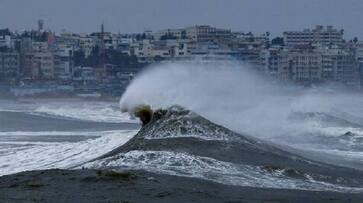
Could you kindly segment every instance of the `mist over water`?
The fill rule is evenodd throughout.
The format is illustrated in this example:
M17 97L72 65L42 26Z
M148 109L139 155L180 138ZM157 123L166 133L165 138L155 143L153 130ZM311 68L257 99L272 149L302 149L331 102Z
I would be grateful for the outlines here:
M362 146L363 130L361 126L363 119L363 98L361 94L340 90L327 86L315 88L305 88L290 84L281 84L265 76L255 72L248 66L231 60L221 61L214 60L204 61L197 60L185 62L170 62L151 67L134 79L120 100L121 110L131 112L137 106L143 104L151 105L152 109L165 108L175 105L180 105L197 113L214 122L238 132L281 145L286 145L300 150L326 153L338 157L345 161L349 160L359 167L363 161L363 150ZM350 132L354 136L348 137L343 135Z

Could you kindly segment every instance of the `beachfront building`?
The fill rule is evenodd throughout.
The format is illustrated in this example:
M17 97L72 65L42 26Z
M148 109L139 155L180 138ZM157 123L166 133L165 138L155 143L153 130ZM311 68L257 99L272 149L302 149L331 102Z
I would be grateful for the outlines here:
M264 72L274 77L278 77L280 62L280 58L281 60L280 54L281 50L277 48L272 48L264 50L261 53L261 65L263 66Z
M327 49L321 51L322 56L322 60L323 78L326 80L341 82L346 84L355 85L359 83L359 63L357 62L355 54L352 50L342 49Z
M54 58L54 77L61 80L67 80L71 79L73 67L73 60L74 48L70 45L64 44L60 44L52 51Z
M49 52L32 52L24 54L22 60L22 71L25 77L29 79L53 79L54 77L54 57L52 53L48 51Z
M14 78L18 78L20 75L20 57L18 53L14 52L0 52L0 78L4 80L8 80Z
M291 78L293 81L304 82L308 82L321 81L322 77L322 56L320 53L313 51L307 51L303 50L305 51L290 52L288 55L290 61L289 62L291 74Z
M358 68L359 75L360 79L360 83L362 87L363 85L363 42L359 42L356 44L355 55Z
M288 80L298 82L308 83L329 81L342 83L355 86L359 85L359 69L358 64L355 59L355 55L351 51L343 49L309 49L274 50L270 50L265 67L266 72L276 76L276 69L278 77L282 80Z

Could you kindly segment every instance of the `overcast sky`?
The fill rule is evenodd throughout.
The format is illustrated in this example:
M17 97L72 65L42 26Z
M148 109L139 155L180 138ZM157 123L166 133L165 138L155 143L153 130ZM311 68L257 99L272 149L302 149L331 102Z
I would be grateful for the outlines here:
M107 31L118 32L141 32L147 29L156 30L164 28L176 28L198 24L208 24L224 28L230 28L235 31L251 31L255 33L262 33L269 31L274 35L281 35L282 31L289 30L299 30L312 27L317 24L328 25L333 25L340 29L344 27L347 38L357 36L363 40L363 0L0 0L0 28L9 28L13 30L36 28L37 19L44 19L46 28L58 32L63 29L76 32L92 32L100 29L100 25L104 20Z

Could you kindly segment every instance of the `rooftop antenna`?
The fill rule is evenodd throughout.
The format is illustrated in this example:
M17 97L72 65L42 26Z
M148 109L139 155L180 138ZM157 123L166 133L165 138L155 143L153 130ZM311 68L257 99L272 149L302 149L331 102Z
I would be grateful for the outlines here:
M44 20L40 19L39 21L38 19L38 30L39 32L43 30L44 26Z

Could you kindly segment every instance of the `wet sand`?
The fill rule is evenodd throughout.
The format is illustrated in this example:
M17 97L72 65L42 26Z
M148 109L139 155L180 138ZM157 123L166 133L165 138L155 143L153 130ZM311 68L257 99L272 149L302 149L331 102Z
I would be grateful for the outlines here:
M115 173L108 171L86 170L55 170L34 171L26 172L0 177L0 203L11 203L46 202L58 203L65 202L87 203L92 202L138 203L161 202L271 202L363 202L363 194L349 194L330 192L323 192L259 188L230 186L203 180L192 178L163 175L142 171L127 171L119 173Z

